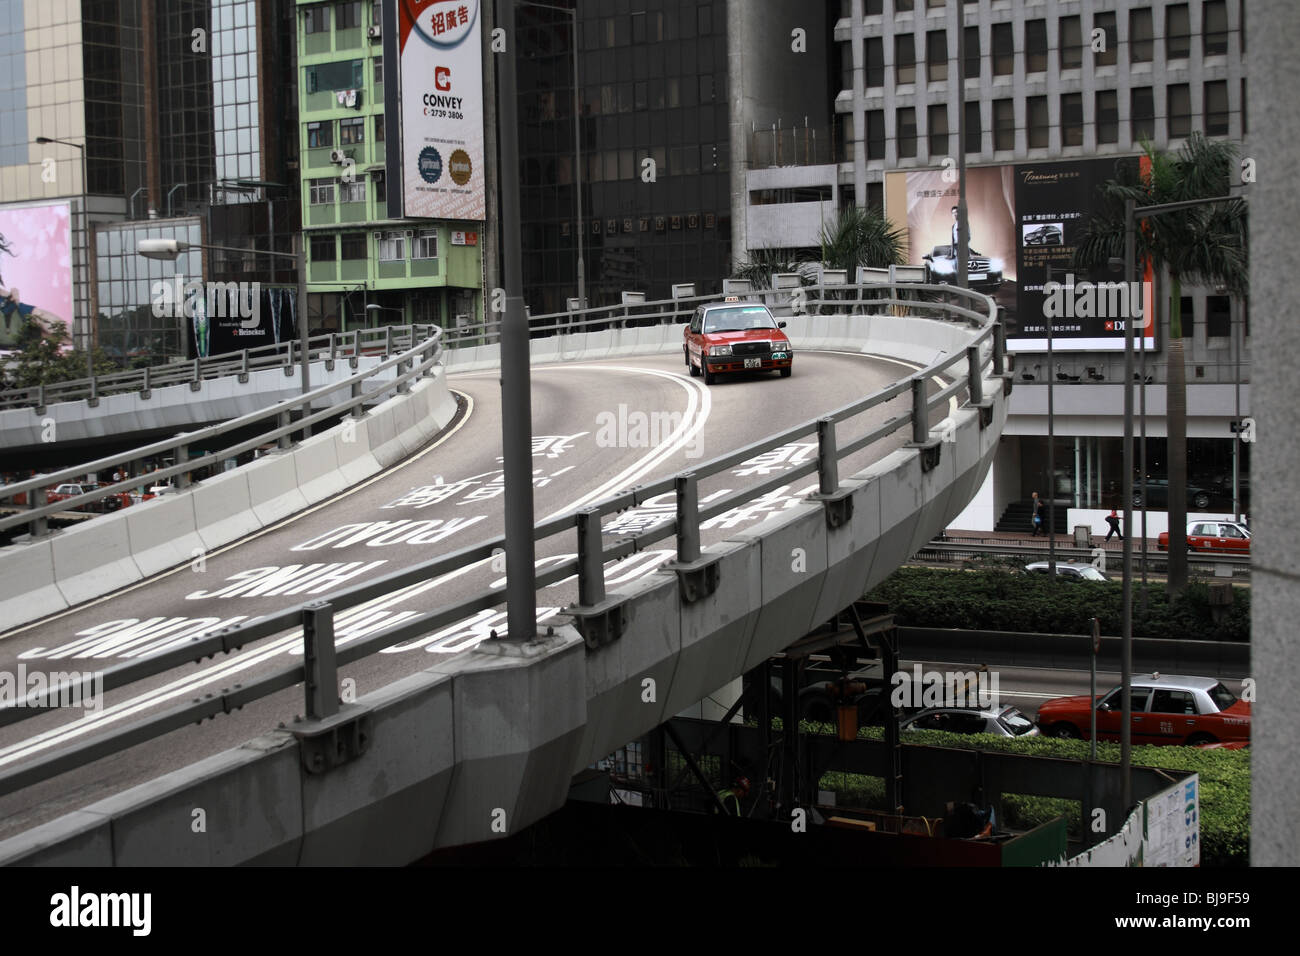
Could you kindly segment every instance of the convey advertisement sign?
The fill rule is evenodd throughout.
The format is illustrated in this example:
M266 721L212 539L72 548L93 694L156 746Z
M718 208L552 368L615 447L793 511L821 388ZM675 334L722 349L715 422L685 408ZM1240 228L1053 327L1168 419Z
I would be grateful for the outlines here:
M396 47L399 79L396 110L390 97L386 105L390 113L400 116L398 170L390 169L389 182L400 183L400 193L390 192L390 216L482 221L485 217L483 93L480 0L389 0L386 24L396 15L396 38L386 41L386 50Z

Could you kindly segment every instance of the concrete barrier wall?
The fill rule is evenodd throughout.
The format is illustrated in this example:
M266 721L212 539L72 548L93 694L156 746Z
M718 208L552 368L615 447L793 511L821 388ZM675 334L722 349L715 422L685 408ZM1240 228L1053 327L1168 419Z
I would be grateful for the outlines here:
M989 469L1007 413L1007 400L996 381L984 389L994 405L991 424L981 429L976 409L958 412L952 440L940 443L940 466L923 473L917 448L902 448L842 483L854 500L851 521L831 529L821 502L812 499L704 551L717 562L719 586L714 595L686 604L673 570L661 570L609 594L624 612L627 627L618 639L591 650L564 617L533 643L493 641L364 697L333 720L369 715L370 748L351 763L320 775L307 772L290 733L278 731L0 843L0 865L183 864L296 861L313 864L404 863L442 847L508 836L564 804L572 775L733 679L855 599L899 565L967 503L954 489L977 489ZM220 805L224 822L217 839L171 840L162 834L190 832L182 808ZM936 329L912 349L962 346L961 337ZM329 722L295 724L300 732L324 729ZM615 347L608 336L595 347L607 354Z
M333 495L401 460L424 444L453 418L457 404L447 387L445 370L438 369L435 376L420 380L409 393L392 397L351 423L346 421L282 453L272 453L242 467L206 480L186 492L162 497L88 520L39 540L0 548L0 619L6 628L23 624L112 592L268 526Z
M94 438L163 430L182 431L203 423L225 421L266 408L282 400L298 397L301 393L297 364L287 370L280 367L250 372L248 383L239 383L237 375L202 380L197 391L188 383L153 388L147 398L138 392L101 396L98 406L92 407L84 400L51 404L39 415L34 407L0 410L0 447L20 448L48 443L50 430L58 442L76 442ZM383 357L361 356L355 371L347 360L312 362L310 380L314 388L342 380L381 363ZM347 396L346 390L328 396L332 401ZM392 373L379 376L375 381L392 380Z

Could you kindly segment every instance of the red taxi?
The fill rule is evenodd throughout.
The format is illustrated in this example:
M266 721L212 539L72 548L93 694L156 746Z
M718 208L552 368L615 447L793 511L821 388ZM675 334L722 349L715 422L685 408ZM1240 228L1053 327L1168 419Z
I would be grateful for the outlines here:
M1249 742L1252 704L1239 698L1220 681L1213 678L1174 676L1155 673L1146 678L1134 677L1131 686L1131 740L1134 745L1200 745L1210 743ZM1089 738L1092 699L1087 695L1051 699L1040 706L1036 721L1043 734L1065 738ZM1122 709L1121 688L1117 687L1096 701L1097 732L1100 740L1120 740Z
M703 374L706 384L713 385L717 375L723 373L778 370L782 378L792 375L792 346L783 330L785 323L776 321L766 306L755 302L742 302L730 296L726 302L700 306L684 330L684 359L692 377Z
M1197 520L1188 523L1186 536L1188 551L1216 551L1249 554L1251 533L1245 525L1237 522L1218 520L1211 521ZM1162 532L1158 537L1158 550L1167 550L1169 538L1168 532Z

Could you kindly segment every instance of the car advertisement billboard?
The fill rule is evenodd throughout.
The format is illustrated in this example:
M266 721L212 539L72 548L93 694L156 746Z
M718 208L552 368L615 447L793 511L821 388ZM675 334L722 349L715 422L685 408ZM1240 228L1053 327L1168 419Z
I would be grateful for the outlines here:
M400 191L390 190L389 214L398 217L483 221L486 210L484 156L483 77L480 0L389 0L385 13L385 51L393 50L398 64L396 97L386 92L386 111L400 117L394 163L389 161L389 183L400 184Z
M0 350L11 350L18 345L25 328L34 323L45 335L53 332L57 323L63 323L70 336L73 323L73 293L70 203L59 203L0 206L0 238L4 239L0 253Z
M1126 323L1134 316L1141 334L1144 315L1150 315L1150 281L1129 288L1104 266L1076 274L1070 264L1092 211L1096 206L1099 186L1116 176L1116 162L1136 162L1131 158L977 167L966 170L969 235L968 283L971 288L989 295L1003 308L1009 351L1046 351L1047 322L1051 320L1054 351L1100 351L1124 349ZM895 206L887 211L892 222L907 231L911 263L925 266L926 281L939 284L957 282L956 230L957 170L948 168L887 173L886 194ZM903 196L905 209L896 208Z

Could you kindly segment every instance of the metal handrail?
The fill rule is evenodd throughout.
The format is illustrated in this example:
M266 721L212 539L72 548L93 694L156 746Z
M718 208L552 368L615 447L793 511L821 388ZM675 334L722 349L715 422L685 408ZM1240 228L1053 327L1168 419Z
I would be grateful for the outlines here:
M577 531L578 556L536 574L538 588L578 574L580 606L590 608L605 601L604 563L632 554L672 534L677 537L677 560L688 563L700 558L700 522L816 470L823 495L838 489L838 461L899 429L910 426L914 441L928 435L930 410L941 402L926 397L925 382L959 362L966 363L952 384L940 390L945 399L965 389L973 405L980 403L986 367L1004 379L1003 342L995 302L982 294L957 289L947 290L985 308L983 314L961 307L950 307L957 316L980 327L963 353L939 359L923 370L826 415L694 466L690 471L611 495L592 505L537 523L534 540ZM197 637L170 652L117 665L102 672L105 690L115 689L291 629L302 626L304 649L302 663L286 666L247 685L238 684L18 768L0 772L0 794L6 794L161 735L188 723L231 711L297 683L305 683L307 719L316 719L336 712L337 688L323 688L308 662L327 660L330 676L336 668L503 602L502 592L486 588L458 602L406 620L335 650L332 641L317 635L333 635L333 614L375 597L491 558L506 543L503 535L340 590L326 602L310 602ZM698 507L698 483L742 461L813 432L818 436L818 458L703 508ZM607 547L600 537L600 519L670 491L676 492L676 514ZM840 446L835 425L911 391L912 413L895 417ZM54 708L62 688L54 686L0 710L0 727L18 722ZM877 301L915 305L902 297L891 296ZM984 344L992 345L987 358L982 358ZM588 324L609 319L585 319Z
M373 367L339 382L323 385L307 393L284 400L268 408L125 452L0 487L0 500L31 492L35 506L16 514L0 517L0 531L42 519L58 512L77 508L140 486L143 481L161 481L248 451L369 403L390 392L402 390L409 381L423 376L440 361L442 330L436 326L412 326L403 330L403 343L410 346ZM53 504L40 504L35 499L48 485L66 482L75 483L78 476L132 463L173 451L181 452L194 444L248 427L271 417L277 421L276 427L224 449L118 482ZM312 414L311 403L344 388L351 392L350 397ZM362 383L393 367L398 371L393 380L366 391ZM294 412L302 410L302 417L291 421ZM411 368L401 371L409 361Z

